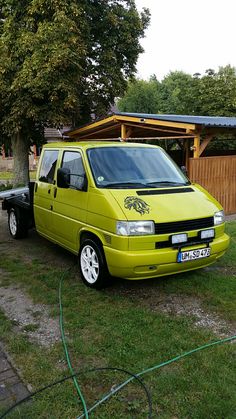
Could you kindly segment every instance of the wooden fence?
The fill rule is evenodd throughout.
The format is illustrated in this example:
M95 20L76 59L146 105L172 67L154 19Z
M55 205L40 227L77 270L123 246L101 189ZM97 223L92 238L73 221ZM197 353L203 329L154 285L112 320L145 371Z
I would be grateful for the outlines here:
M192 182L198 183L214 196L221 204L227 214L236 213L236 155L231 156L221 156L193 158L189 158L189 176Z

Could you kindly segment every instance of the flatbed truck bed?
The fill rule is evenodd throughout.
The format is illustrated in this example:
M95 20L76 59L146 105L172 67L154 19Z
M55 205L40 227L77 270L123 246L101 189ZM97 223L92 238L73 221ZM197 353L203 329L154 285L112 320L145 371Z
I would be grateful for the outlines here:
M8 190L0 193L0 198L2 201L2 209L8 211L8 221L11 233L14 238L21 238L26 237L29 229L35 226L34 218L33 205L34 186L35 182L29 182L29 186L27 187Z

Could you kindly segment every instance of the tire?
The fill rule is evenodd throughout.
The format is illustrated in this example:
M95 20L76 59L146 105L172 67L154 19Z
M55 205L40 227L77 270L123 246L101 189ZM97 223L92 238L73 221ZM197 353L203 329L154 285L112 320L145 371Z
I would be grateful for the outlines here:
M79 257L79 264L80 274L83 281L85 285L91 288L97 289L101 289L106 287L108 281L109 275L106 263L105 257L102 246L91 239L85 239L82 243L80 248Z
M11 235L14 239L18 239L25 238L27 235L28 231L26 223L18 208L11 208L8 213L8 223L9 231Z

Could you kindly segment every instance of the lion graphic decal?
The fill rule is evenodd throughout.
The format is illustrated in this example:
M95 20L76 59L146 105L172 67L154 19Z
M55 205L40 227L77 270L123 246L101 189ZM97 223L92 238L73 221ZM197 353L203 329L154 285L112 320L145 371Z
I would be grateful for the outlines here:
M134 196L129 196L125 198L124 203L125 208L130 210L133 209L138 212L142 215L146 213L149 213L149 206L146 202L141 199Z

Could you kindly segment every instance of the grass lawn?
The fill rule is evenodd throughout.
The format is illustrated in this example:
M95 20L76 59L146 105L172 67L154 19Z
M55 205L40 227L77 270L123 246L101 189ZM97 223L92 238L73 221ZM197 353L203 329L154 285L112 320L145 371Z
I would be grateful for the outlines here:
M225 334L229 335L236 328L236 221L227 224L227 229L231 236L231 245L229 250L219 262L211 267L194 272L152 280L133 282L118 280L105 290L99 292L86 288L79 279L73 257L42 239L36 240L34 235L16 244L12 242L12 252L9 251L9 242L0 243L0 271L3 279L1 285L21 284L35 302L49 305L52 316L58 316L58 286L60 277L65 270L72 266L71 270L65 274L63 285L63 300L65 329L72 363L75 370L104 366L115 366L136 373L191 349L220 338L214 328L197 326L195 313L188 315L165 310L165 303L171 299L182 299L184 305L195 300L199 302L202 312L214 316L225 325ZM151 392L153 404L153 418L171 419L194 418L198 419L215 418L227 418L232 419L236 417L236 342L214 347L198 353L142 377ZM57 343L50 348L46 349L30 342L23 333L14 333L14 324L1 313L0 318L0 336L20 369L26 382L33 386L34 390L68 374L61 342ZM74 418L82 413L81 403L77 399L73 384L69 381L37 396L31 403L25 404L7 418ZM133 382L92 413L90 417L98 419L147 418L148 408L144 392L138 384ZM128 378L125 374L114 372L97 372L88 374L80 374L78 379L88 406L90 406L114 386Z
M10 181L13 177L13 172L9 171L0 171L0 180L8 180ZM30 180L31 178L32 180L36 178L36 172L37 171L33 170L29 172L30 176Z

